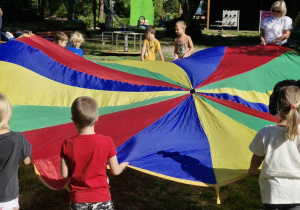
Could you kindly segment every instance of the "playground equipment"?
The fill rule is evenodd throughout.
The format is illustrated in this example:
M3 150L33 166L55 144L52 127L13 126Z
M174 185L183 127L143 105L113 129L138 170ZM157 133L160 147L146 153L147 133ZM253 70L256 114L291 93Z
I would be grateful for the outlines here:
M222 34L223 30L223 29L228 28L236 27L238 32L239 30L239 25L240 11L238 10L223 10L222 15L222 21L214 21L218 24L216 25L211 25L209 26L220 28L219 33L220 34Z
M144 27L148 26L148 20L145 20L147 19L143 16L141 16L138 21L138 27Z
M145 17L146 20L148 20L148 24L150 25L154 25L154 10L153 1L151 0L131 0L130 9L130 25L133 26L135 25L136 26L141 16Z
M123 54L138 55L141 53L142 45L142 39L143 33L137 33L130 31L112 31L108 32L103 32L102 35L102 51L103 53L112 54ZM111 49L109 50L104 50L104 45L105 47L106 43L111 43ZM133 50L129 50L129 41L132 40L133 42ZM139 46L139 50L136 49L137 42L138 40ZM122 51L120 46L121 44L122 46L123 43L124 49ZM123 35L124 41L122 44L122 37ZM107 34L106 36L104 35ZM115 45L115 50L114 48Z
M125 29L129 27L127 26L120 21L116 15L114 9L114 5L115 1L110 1L110 3L109 5L107 1L104 1L106 17L106 27L108 28L112 28L114 27L113 18L120 24L122 29Z

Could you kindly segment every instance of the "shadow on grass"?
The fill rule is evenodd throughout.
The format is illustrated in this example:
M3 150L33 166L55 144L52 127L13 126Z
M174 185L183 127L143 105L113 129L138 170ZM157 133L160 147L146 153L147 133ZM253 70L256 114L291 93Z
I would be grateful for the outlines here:
M109 170L107 172L110 181L112 198L116 210L164 210L191 209L196 210L200 209L211 210L236 210L240 209L247 210L262 209L258 183L258 176L250 176L237 182L221 187L220 195L221 205L216 205L216 196L214 188L201 187L183 184L163 179L136 171L127 167L126 169L120 176L112 176ZM55 191L49 189L42 184L36 176L32 165L28 166L21 165L19 171L20 199L20 205L22 210L57 210L68 209L69 199L67 190L59 190Z

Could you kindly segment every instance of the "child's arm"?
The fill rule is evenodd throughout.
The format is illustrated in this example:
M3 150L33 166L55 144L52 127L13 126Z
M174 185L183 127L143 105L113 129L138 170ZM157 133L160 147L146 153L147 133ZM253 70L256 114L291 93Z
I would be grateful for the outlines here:
M164 61L164 58L161 50L162 49L158 50L158 53L161 61Z
M23 164L25 165L29 165L31 162L31 160L29 156L23 160Z
M258 156L254 154L253 154L250 165L250 168L248 170L249 173L253 175L255 175L259 173L259 169L258 169L260 166L263 160L264 160L264 156Z
M119 175L126 167L129 163L130 162L124 162L120 164L119 163L117 158L116 155L114 156L110 158L109 158L108 162L110 167L111 173L114 175Z
M144 56L145 56L146 48L146 43L144 42L141 54L141 61L145 61Z
M61 166L60 168L61 176L64 178L70 177L69 168L68 161L66 159L62 158L61 159Z
M178 56L175 52L174 55L174 60L178 59Z
M177 45L176 38L173 43L174 49L174 60L178 59L178 54L176 53L177 51Z
M188 43L189 49L188 49L183 57L187 57L191 55L191 54L194 50L194 46L192 41L190 37L188 39Z

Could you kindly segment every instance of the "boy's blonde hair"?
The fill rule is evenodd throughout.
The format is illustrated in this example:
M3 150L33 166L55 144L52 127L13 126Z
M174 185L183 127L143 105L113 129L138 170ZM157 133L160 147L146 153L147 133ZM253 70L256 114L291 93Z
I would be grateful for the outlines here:
M83 35L80 33L76 31L73 33L72 34L70 38L70 42L77 41L81 43L85 42L84 41Z
M10 118L11 120L12 113L12 109L11 105L9 101L4 95L0 93L0 129L10 129L9 124Z
M145 32L146 34L148 31L152 34L155 34L156 31L154 26L149 25L149 26L146 27Z
M274 10L282 11L281 12L281 17L284 17L285 16L287 12L286 3L283 1L277 1L273 3L271 7L271 11Z
M280 89L278 94L277 103L277 112L281 120L287 120L287 138L290 140L294 140L297 135L299 135L299 133L298 126L299 122L298 116L299 118L300 104L300 91L299 87L295 86L285 86Z
M3 12L1 8L0 9L0 15L3 16Z
M186 29L186 25L185 21L178 21L177 23L176 21L176 26L179 26L183 28L184 29Z
M99 115L98 109L98 105L95 99L92 98L87 96L83 96L76 99L75 100L72 105L71 110L72 115L72 119L74 122L75 123L82 127L85 127L94 125L98 119Z
M63 32L58 32L55 37L55 43L58 43L58 41L67 41L67 43L69 39L67 35Z

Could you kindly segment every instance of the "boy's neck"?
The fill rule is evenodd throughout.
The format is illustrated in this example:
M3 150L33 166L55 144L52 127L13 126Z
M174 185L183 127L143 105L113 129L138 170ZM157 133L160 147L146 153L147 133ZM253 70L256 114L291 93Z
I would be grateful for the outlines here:
M1 134L5 134L9 132L11 131L7 129L0 129L0 136Z
M81 128L79 127L77 127L77 129L80 135L86 135L95 134L94 125L93 126L89 126Z
M154 34L150 34L149 39L149 41L151 41L155 39L155 35Z
M183 34L179 35L179 38L183 37L185 34L184 32Z

